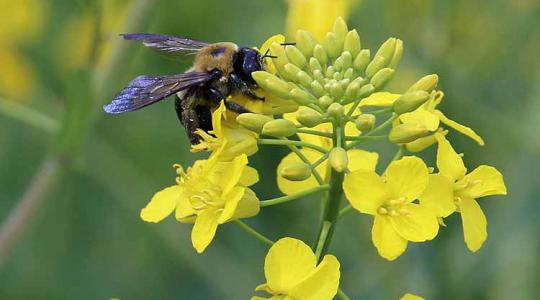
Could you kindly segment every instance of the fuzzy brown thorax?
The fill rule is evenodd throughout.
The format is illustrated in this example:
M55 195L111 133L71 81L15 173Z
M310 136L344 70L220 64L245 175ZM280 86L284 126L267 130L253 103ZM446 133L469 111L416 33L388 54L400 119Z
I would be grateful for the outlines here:
M233 70L233 60L235 55L239 48L236 44L229 42L223 42L219 43L212 44L200 50L197 54L194 61L194 69L199 72L210 71L217 69L223 72L223 76L228 76Z

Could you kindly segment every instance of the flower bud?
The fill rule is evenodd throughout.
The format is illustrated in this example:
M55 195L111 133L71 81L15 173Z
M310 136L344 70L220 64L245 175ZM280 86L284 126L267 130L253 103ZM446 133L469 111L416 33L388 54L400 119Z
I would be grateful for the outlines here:
M344 51L339 58L341 60L342 64L342 70L348 69L348 68L352 66L352 56L350 52L348 51Z
M313 57L315 57L323 67L327 65L328 60L328 56L323 46L319 44L318 44L314 46L313 53Z
M360 88L360 84L357 82L354 81L348 85L345 91L345 96L347 99L354 100L359 92Z
M286 71L287 78L289 78L296 81L297 79L297 74L302 70L296 66L297 65L291 63L287 63L284 67L285 73Z
M419 80L410 87L407 92L409 92L421 90L428 92L428 93L432 91L436 88L438 83L438 79L439 79L437 74L433 74L425 76Z
M302 53L305 57L311 57L313 53L313 49L317 42L313 35L309 31L303 30L298 30L296 36L296 46Z
M352 79L352 78L354 74L354 70L351 68L349 68L344 72L343 77L346 78Z
M364 49L359 52L356 56L353 62L353 68L362 73L370 61L370 50L368 49Z
M401 114L413 111L425 103L430 98L430 94L428 92L420 90L421 91L409 92L399 97L393 104L393 111L398 114Z
M276 137L286 137L291 136L295 134L297 130L296 125L292 122L288 120L284 119L275 119L264 124L262 130L262 134L271 136Z
M330 93L334 98L335 99L339 99L343 96L344 92L344 91L339 83L336 81L330 85Z
M269 73L264 71L257 71L252 73L252 77L257 83L260 87L279 97L286 99L291 98L289 93L292 88L288 83Z
M395 50L393 55L388 66L389 67L393 69L397 69L396 68L399 63L400 62L403 51L403 41L399 39L396 40Z
M285 47L285 49L286 55L290 62L297 66L298 68L302 69L306 67L307 65L307 60L300 50L294 46L290 45L289 45Z
M293 88L289 93L293 100L299 104L302 105L307 105L316 101L318 99L316 99L309 93L300 88Z
M429 131L423 126L417 124L409 123L403 123L405 124L400 124L392 128L390 132L389 137L390 142L398 144L409 143L414 141L429 134Z
M364 132L370 131L374 127L376 120L376 119L375 115L371 114L362 114L357 117L357 118L355 122L356 127L359 131Z
M387 63L387 61L384 57L380 56L375 56L371 62L368 65L365 72L366 76L370 78L374 76L377 72L386 67Z
M348 165L348 156L346 150L340 147L336 147L331 150L331 151L329 155L329 160L330 164L335 171L339 172L343 172L347 169Z
M333 77L336 72L336 70L334 66L328 66L327 70L326 68L326 72L325 74L327 78L329 78Z
M384 68L380 70L371 78L371 84L376 88L374 89L379 90L385 86L392 78L395 72L393 69L388 68Z
M282 45L279 44L274 42L270 46L270 51L275 58L272 58L272 61L278 70L283 70L284 66L289 62L286 55L285 50Z
M354 58L360 51L361 49L361 40L359 35L356 30L353 30L348 32L345 38L344 45L344 49L345 51L349 51Z
M297 82L299 83L306 88L310 88L311 82L314 80L308 74L308 73L302 70L296 74Z
M242 113L237 116L236 120L239 124L248 129L255 132L260 133L264 125L268 122L274 120L271 117L259 114L251 113Z
M343 116L344 112L344 108L341 104L337 103L332 103L327 109L328 115L334 117L339 117Z
M312 81L310 85L312 91L315 95L319 97L323 95L325 91L323 86L317 81Z
M329 57L333 59L337 58L340 54L342 50L343 43L342 42L340 43L336 34L332 32L328 32L324 40L323 44L326 51Z
M369 96L375 91L375 86L374 88L373 84L369 84L362 86L359 91L357 97L358 98L360 99L365 98Z
M315 80L319 81L320 84L324 83L324 80L325 78L322 72L322 70L314 70L313 72L313 76Z
M348 28L346 23L344 19L342 17L338 17L335 21L333 25L333 32L336 36L338 42L342 45L343 45L346 36L348 32Z
M326 95L324 95L318 99L319 106L324 109L328 108L333 102L332 98Z
M311 176L312 172L311 167L307 164L302 162L298 162L296 163L287 164L287 165L280 169L279 174L282 177L288 180L293 181L300 181L308 179Z
M429 135L425 137L420 138L412 142L405 144L405 147L408 151L413 152L419 152L424 150L437 142L436 135L436 134L440 134L444 135L448 134L448 130L439 130L437 133Z
M313 57L311 57L309 61L309 63L310 69L312 73L317 70L320 71L322 70L322 66L321 65L317 59Z
M300 107L296 114L296 120L301 124L305 126L310 128L315 126L321 123L323 119L323 116L318 112L308 107L303 106L301 107Z

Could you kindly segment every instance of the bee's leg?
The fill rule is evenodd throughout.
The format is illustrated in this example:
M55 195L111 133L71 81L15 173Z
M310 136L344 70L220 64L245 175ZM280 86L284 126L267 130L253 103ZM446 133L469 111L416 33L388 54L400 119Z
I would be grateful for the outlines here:
M175 99L175 109L178 117L181 123L185 127L187 135L192 145L198 144L200 140L200 136L196 132L197 128L199 128L199 118L196 110L185 106L185 101L191 101L188 99L181 99L177 96Z
M213 88L209 88L208 91L211 102L212 101L216 103L219 103L219 101L224 100L225 106L228 109L232 111L240 114L243 113L250 113L251 111L236 103L227 101L225 97L223 95L219 90Z
M244 94L248 97L252 99L260 100L264 100L265 98L257 95L252 91L245 81L241 79L237 74L231 73L230 76L230 82L232 85L233 89L237 90Z

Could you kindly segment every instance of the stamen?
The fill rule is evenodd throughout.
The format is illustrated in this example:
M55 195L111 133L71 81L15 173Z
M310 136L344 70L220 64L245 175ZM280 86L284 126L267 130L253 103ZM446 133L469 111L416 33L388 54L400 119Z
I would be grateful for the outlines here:
M387 209L383 207L379 207L377 211L379 214L384 215L388 214L388 210Z

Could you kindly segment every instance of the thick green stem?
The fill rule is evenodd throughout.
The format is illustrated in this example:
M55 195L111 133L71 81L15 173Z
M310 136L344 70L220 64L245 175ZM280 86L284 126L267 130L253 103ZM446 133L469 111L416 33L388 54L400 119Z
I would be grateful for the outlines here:
M307 129L300 128L296 130L298 131L296 132L300 133L314 135L323 137L332 138L333 136L333 134L328 132L324 132L320 131Z
M241 228L246 232L268 246L273 246L274 242L258 232L254 229L245 223L239 220L235 220L234 222Z
M317 187L306 190L299 193L294 194L281 197L273 199L260 201L260 207L263 207L275 205L291 201L316 193L329 190L330 186L328 184L324 185L318 186Z

